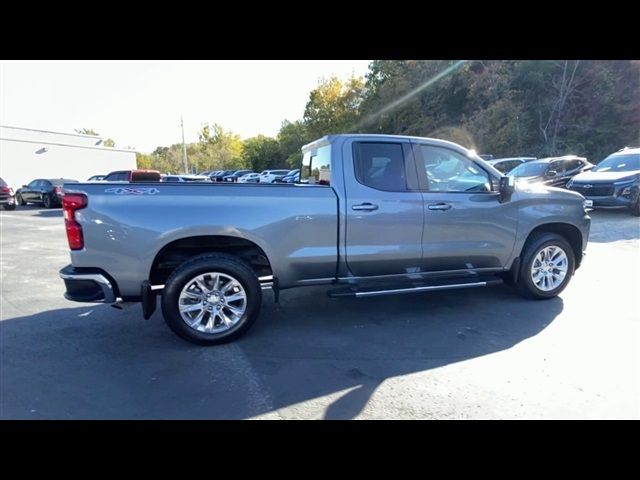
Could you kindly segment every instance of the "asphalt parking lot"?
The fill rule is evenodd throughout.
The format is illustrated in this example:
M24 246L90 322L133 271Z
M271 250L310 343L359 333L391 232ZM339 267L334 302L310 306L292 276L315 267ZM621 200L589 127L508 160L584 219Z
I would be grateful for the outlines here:
M106 305L71 303L63 298L64 287L56 272L69 261L61 211L26 206L12 212L1 211L0 402L0 419L238 419L253 418L286 419L359 418L392 419L640 418L640 220L624 211L593 211L592 233L584 264L560 298L542 302L523 299L507 286L365 299L328 299L324 287L283 291L280 305L273 304L271 292L265 292L261 317L247 336L233 344L216 347L196 347L177 338L165 325L158 310L148 322L142 319L139 305L120 311Z

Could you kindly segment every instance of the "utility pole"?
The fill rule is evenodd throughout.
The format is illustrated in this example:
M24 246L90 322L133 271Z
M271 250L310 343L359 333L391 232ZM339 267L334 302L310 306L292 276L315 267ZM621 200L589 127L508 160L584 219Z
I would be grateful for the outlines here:
M183 158L185 174L188 174L188 166L187 153L186 146L184 138L184 128L182 115L181 116L182 139L183 153Z

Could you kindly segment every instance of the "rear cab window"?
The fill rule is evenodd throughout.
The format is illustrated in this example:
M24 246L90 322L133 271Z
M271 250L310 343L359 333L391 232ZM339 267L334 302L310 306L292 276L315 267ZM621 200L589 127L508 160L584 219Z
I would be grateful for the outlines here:
M300 182L315 185L331 185L331 145L322 145L324 146L312 149L304 153L302 161L302 166L300 174Z

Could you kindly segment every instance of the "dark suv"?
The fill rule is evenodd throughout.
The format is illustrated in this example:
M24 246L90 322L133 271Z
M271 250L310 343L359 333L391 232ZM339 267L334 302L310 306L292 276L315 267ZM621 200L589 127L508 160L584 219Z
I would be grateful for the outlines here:
M633 215L640 216L640 148L625 148L609 156L597 164L591 171L578 175L571 180L566 187L581 194L593 203L593 207L628 207Z
M0 177L0 205L2 205L5 210L15 210L16 206L15 198L13 189Z
M78 180L62 179L36 179L16 191L16 202L20 205L24 205L28 203L42 203L45 208L51 208L57 206L61 206L62 198L62 186L66 183L78 183Z

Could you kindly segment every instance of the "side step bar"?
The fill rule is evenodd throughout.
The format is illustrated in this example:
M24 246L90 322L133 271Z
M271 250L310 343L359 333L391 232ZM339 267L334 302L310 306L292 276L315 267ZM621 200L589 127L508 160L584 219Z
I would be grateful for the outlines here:
M397 288L398 286L386 288L382 287L356 288L346 288L331 290L327 292L328 296L333 298L344 297L353 297L357 298L390 295L416 293L423 292L455 289L481 287L502 284L503 280L499 278L493 279L480 281L452 283L433 285L426 285Z

